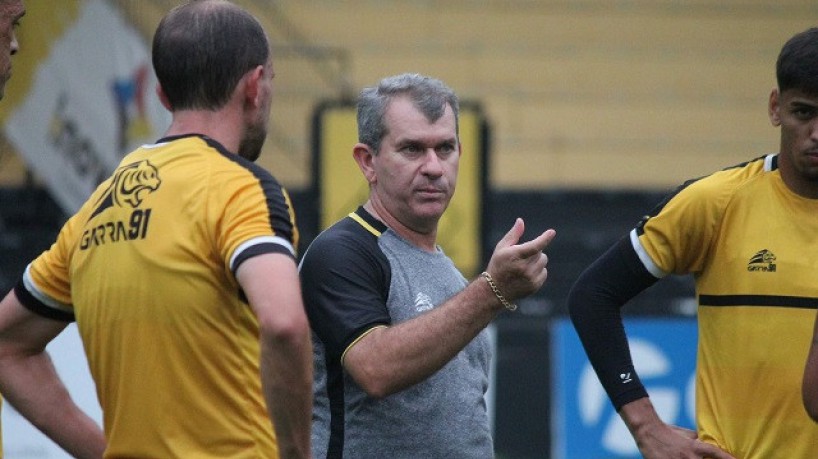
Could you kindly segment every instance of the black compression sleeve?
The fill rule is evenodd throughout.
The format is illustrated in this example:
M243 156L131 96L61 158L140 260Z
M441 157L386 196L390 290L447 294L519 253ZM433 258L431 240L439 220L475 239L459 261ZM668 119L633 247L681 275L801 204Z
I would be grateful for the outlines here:
M659 280L651 275L642 264L632 246L629 238L625 237L613 246L586 269L572 287L568 299L568 306L571 319L590 361L617 412L625 404L648 395L634 369L621 316L621 307L639 293Z

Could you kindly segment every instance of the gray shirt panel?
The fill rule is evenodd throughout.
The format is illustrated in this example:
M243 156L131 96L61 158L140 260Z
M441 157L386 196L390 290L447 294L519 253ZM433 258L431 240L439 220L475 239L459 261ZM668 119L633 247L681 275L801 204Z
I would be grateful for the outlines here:
M467 458L484 459L493 457L493 447L485 397L488 387L491 352L487 331L484 330L439 371L427 379L405 390L380 400L375 400L367 396L351 378L345 374L345 399L349 401L346 414L347 426L344 457L355 458ZM441 250L431 253L420 250L388 230L379 238L379 246L389 261L392 269L392 278L387 306L394 323L410 320L443 303L466 287L467 281Z
M343 445L343 457L352 459L383 458L441 458L485 459L493 457L493 446L485 396L488 388L491 351L488 332L484 330L439 371L418 384L379 400L369 397L345 371L340 372L343 383L343 401L328 394L328 366L340 366L339 362L328 360L326 350L319 337L313 335L315 359L315 399L313 423L313 452L316 458L327 458L327 444L340 441ZM465 287L467 281L441 249L433 253L420 250L387 229L377 240L377 247L387 258L391 271L391 285L381 287L389 290L386 308L393 324L412 319L442 304ZM343 438L332 438L339 434L330 432L331 404L343 404ZM362 248L376 250L374 245Z

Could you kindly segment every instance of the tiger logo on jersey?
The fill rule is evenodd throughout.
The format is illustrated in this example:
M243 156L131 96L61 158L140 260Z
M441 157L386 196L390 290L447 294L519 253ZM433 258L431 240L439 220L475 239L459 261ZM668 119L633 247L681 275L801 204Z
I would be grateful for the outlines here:
M764 249L759 251L751 257L748 263L747 270L751 271L776 272L776 257L772 252L767 249Z
M97 206L90 218L92 218L107 209L114 206L121 207L129 206L136 209L142 202L146 195L156 191L161 184L157 168L146 159L120 168L116 170L107 189L98 201Z

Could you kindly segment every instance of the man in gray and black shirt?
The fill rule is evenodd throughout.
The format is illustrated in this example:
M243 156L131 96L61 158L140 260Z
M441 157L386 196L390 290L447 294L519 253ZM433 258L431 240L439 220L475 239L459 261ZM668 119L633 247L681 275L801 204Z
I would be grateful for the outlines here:
M469 283L436 243L437 226L454 192L461 149L458 136L458 102L455 93L440 81L413 73L383 79L378 86L363 90L358 103L359 143L353 147L353 155L370 186L369 199L362 206L317 237L306 251L300 269L304 299L313 332L315 361L315 392L312 443L315 458L492 458L493 445L485 400L491 355L485 328L500 311L514 308L513 301L538 291L547 277L545 249L556 234L550 229L531 241L519 243L525 227L520 218L498 243L483 275Z

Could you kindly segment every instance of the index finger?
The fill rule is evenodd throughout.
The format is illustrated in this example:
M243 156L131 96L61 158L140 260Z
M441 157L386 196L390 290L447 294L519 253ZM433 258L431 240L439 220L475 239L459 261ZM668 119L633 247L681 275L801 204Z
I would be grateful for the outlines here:
M548 229L538 237L529 241L517 245L521 257L526 258L541 252L550 244L555 237L556 233L555 229Z

